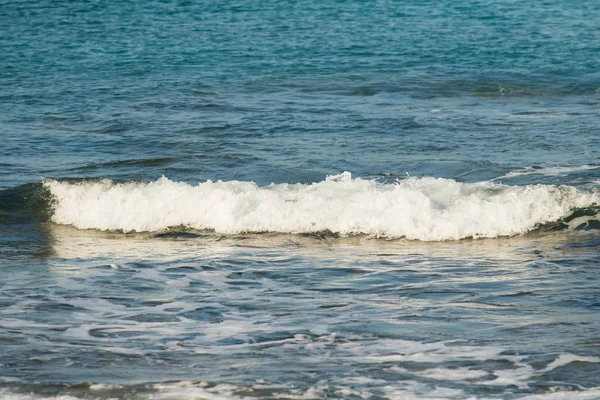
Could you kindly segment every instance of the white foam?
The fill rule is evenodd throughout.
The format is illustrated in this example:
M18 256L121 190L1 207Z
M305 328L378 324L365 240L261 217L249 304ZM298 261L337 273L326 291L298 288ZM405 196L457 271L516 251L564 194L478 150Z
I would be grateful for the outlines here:
M494 380L483 382L483 384L495 386L508 386L513 385L522 388L528 387L527 381L533 376L535 372L532 366L521 362L514 363L516 368L493 371L493 375L497 376Z
M600 169L600 166L594 165L582 165L580 166L566 166L544 167L540 168L526 167L513 171L509 172L502 176L492 179L492 181L498 181L502 179L507 179L522 176L532 175L555 176L564 176L570 173L589 170L593 170Z
M596 221L600 218L600 214L596 214L591 216L587 215L575 218L569 221L567 224L570 229L575 229L579 227L587 227L591 221Z
M579 391L558 391L550 393L539 394L526 396L520 398L520 400L570 400L574 399L585 400L595 400L600 399L600 388L596 387Z
M3 400L79 400L79 398L68 395L60 395L44 397L40 396L36 394L28 394L14 393L9 391L5 389L0 389L0 398Z
M135 394L135 398L150 400L247 400L265 397L263 390L267 390L272 394L268 397L295 400L302 400L328 398L343 399L351 396L365 398L380 397L383 392L386 398L408 400L436 399L443 400L461 398L467 400L484 400L488 397L475 397L469 396L461 389L437 386L415 381L403 381L401 385L391 385L382 380L368 380L363 382L359 379L352 379L348 381L349 386L332 384L324 380L317 382L314 386L302 389L294 387L294 385L268 384L261 380L257 381L254 385L243 387L225 383L212 385L206 382L192 382L186 381L159 383L145 386L144 391ZM45 396L34 393L22 393L14 392L8 389L0 389L0 398L8 400L81 400L85 398L105 398L113 390L119 389L124 391L125 386L110 384L90 384L88 393L82 397L76 397L69 394L60 394ZM571 391L557 386L548 392L532 395L516 395L518 400L543 400L596 399L600 398L600 387ZM358 383L373 384L362 389L354 387ZM117 399L112 396L108 399Z
M596 363L600 363L600 358L591 356L580 356L572 354L562 354L555 360L546 367L542 372L546 372L563 366L576 361L581 362Z
M112 384L104 384L98 383L100 384L91 384L89 388L89 389L93 391L96 390L108 390L115 389L123 387L118 385Z
M517 235L531 230L540 224L554 221L566 216L575 208L587 207L600 202L600 193L584 192L568 186L533 185L529 186L508 186L487 182L468 184L440 178L411 178L392 184L384 184L372 180L352 179L350 173L346 172L314 184L272 184L262 188L252 182L230 181L204 182L195 186L170 180L164 177L150 183L115 183L109 180L96 182L72 183L49 180L43 182L56 199L52 221L59 224L72 225L80 229L121 230L126 232L159 231L172 227L182 226L197 229L213 229L219 233L261 232L304 233L329 230L343 235L362 234L392 238L402 237L427 241L453 240L470 237L480 238Z
M234 393L241 389L233 385L225 384L217 385L209 388L204 382L197 384L186 382L176 382L178 383L160 384L154 385L154 389L159 391L148 396L149 399L156 400L198 399L213 400L226 400L243 399L248 397L239 396ZM247 392L252 390L246 387Z

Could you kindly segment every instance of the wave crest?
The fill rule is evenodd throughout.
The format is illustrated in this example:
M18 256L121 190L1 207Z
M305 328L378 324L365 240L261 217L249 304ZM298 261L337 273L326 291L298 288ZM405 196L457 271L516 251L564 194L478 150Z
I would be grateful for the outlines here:
M364 234L378 237L415 239L427 241L455 240L465 238L488 238L521 234L532 230L542 224L558 221L576 209L595 206L600 202L600 193L584 192L569 186L532 185L526 186L507 186L490 182L464 183L442 178L411 178L391 184L351 177L351 173L345 172L320 182L309 184L273 184L261 187L252 182L234 181L208 181L193 185L172 181L164 177L149 183L132 182L118 183L108 180L78 183L47 180L43 183L55 199L52 221L59 224L69 224L81 229L120 230L127 232L159 231L178 226L201 230L208 229L227 234L246 232L306 233L328 231L343 235Z

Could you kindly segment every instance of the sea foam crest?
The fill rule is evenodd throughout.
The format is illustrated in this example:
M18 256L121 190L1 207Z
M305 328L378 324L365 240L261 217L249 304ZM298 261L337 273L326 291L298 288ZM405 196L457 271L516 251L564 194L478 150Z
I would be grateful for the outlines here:
M213 229L219 233L262 232L303 233L329 230L343 235L364 234L390 238L402 237L427 241L453 240L470 237L480 238L517 235L566 216L574 209L588 207L600 202L600 193L583 192L569 186L532 185L528 186L507 186L489 182L465 183L439 178L411 178L391 184L351 177L351 173L345 172L320 182L309 184L273 184L262 187L252 182L236 181L206 181L195 186L162 178L150 183L115 183L110 180L76 183L47 180L43 184L56 197L52 221L59 224L69 224L81 229L136 231L160 231L170 227L183 226L196 229Z

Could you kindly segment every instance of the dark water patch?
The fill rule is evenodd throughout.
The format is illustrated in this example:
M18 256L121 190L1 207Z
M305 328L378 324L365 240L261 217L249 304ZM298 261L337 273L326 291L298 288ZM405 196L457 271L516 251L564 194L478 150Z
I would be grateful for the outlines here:
M160 110L183 111L201 111L236 112L242 112L252 110L249 108L240 107L225 103L209 102L211 101L202 102L191 99L187 101L157 102L156 101L137 104L134 109L143 111L148 110Z
M259 282L243 280L236 279L234 280L228 281L227 284L234 287L249 288L256 288L263 287L263 284Z
M600 220L596 219L594 220L589 220L576 227L575 229L580 230L600 230Z
M158 233L153 235L154 238L167 239L195 239L200 238L206 236L202 234L189 231L182 231L176 230L178 231L171 231Z
M132 338L142 336L146 333L142 331L127 331L117 330L113 331L112 329L120 329L120 327L113 328L109 327L104 328L97 328L89 330L88 333L91 336L97 338L109 339L120 338Z
M500 295L500 297L516 297L529 296L536 295L536 293L532 291L520 291L520 292L508 294Z
M349 306L354 304L352 303L346 303L342 304L332 304L320 305L319 308L326 309L332 309L348 307Z
M33 304L26 308L29 308L37 311L62 312L84 312L86 309L66 303L46 302L42 303Z
M31 183L0 191L0 217L6 221L12 220L35 219L42 221L47 221L51 217L53 200L50 191L44 187L42 183Z
M574 210L567 216L556 221L541 225L535 230L532 232L543 232L558 231L570 229L579 230L596 230L600 229L600 207L596 206L589 207L581 208ZM573 226L573 221L583 217L590 217L588 218L583 218L581 222Z
M302 233L298 236L314 239L325 240L338 239L341 237L339 233L336 233L329 230L321 230L323 231L319 231L308 233Z
M199 271L199 269L194 267L188 266L180 266L178 267L171 267L166 269L166 271L171 272L194 273Z
M509 304L502 304L494 303L483 301L475 301L467 300L469 301L461 300L457 300L453 303L460 305L465 305L468 307L472 307L485 309L489 310L490 309L500 309L496 311L502 311L501 309L512 308L516 306Z
M590 208L585 208L576 210L570 215L568 217L564 218L563 219L564 222L570 222L576 218L586 216L595 216L599 214L600 212L600 207L588 207Z
M341 74L335 77L338 82L321 81L317 78L313 80L300 83L282 83L279 87L296 90L302 93L315 95L324 94L339 96L347 96L368 97L386 95L400 95L422 99L451 98L457 98L467 96L484 99L520 98L527 99L573 96L587 96L594 95L600 85L594 80L574 86L564 81L549 82L545 78L535 79L530 76L502 78L493 77L489 78L465 75L458 78L439 75L432 79L425 79L420 76L403 79L400 75L385 71L381 71L378 75L370 74L361 76L360 83L355 79L350 79L345 75ZM388 75L389 81L380 81L381 77Z
M43 123L50 123L54 125L67 126L80 123L85 121L85 117L82 115L67 115L51 114L49 115L45 115L39 120Z
M224 320L223 311L214 307L201 307L191 311L186 312L179 314L182 316L193 320L206 322L213 323L219 323Z
M441 299L449 301L453 301L457 302L461 299L466 297L470 297L475 295L475 293L471 292L455 291L447 290L432 290L416 291L416 289L411 289L412 293L405 295L408 297L414 298L435 299ZM463 302L471 302L470 300L466 300Z
M178 158L149 158L147 159L137 159L121 160L97 163L68 168L41 170L40 173L46 173L61 172L65 173L69 171L77 171L100 170L105 174L107 169L125 167L135 168L142 167L140 168L149 167L163 167L178 162L180 162L184 159ZM79 178L83 180L88 178Z
M143 314L138 314L131 316L129 316L122 319L132 321L143 323L174 323L180 320L176 315L164 314L155 314L145 313Z
M181 161L181 159L179 158L165 157L167 158L155 158L141 159L121 160L103 163L97 165L96 167L126 166L144 167L148 167L163 166L171 164L175 162Z
M114 304L127 307L132 307L136 306L132 303L132 298L128 297L105 296L104 297L103 295L102 299ZM107 282L103 282L99 281L98 283L101 284L110 283L109 281Z
M171 300L165 299L167 300L147 300L140 303L141 306L148 307L156 307L171 303Z
M89 130L88 133L110 135L123 133L129 131L134 127L130 124L124 123L113 123L105 126L101 128Z
M577 249L600 248L600 237L599 237L595 235L591 235L593 236L585 237L587 236L582 237L580 242L573 242L568 244L567 247L573 249Z
M537 232L545 232L560 231L564 231L569 229L569 225L560 220L558 221L552 222L542 225L535 230L534 233ZM533 233L528 233L531 234Z
M352 288L348 287L312 287L310 288L305 289L309 291L310 291L326 293L343 293L352 292Z

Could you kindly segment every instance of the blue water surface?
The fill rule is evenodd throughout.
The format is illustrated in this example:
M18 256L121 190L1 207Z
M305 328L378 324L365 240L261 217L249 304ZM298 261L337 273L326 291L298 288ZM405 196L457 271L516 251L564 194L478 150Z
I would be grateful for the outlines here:
M510 185L568 185L586 193L597 193L600 181L600 2L567 0L307 1L39 1L0 1L0 396L12 399L55 399L62 395L85 399L290 398L456 398L533 399L600 398L600 287L598 281L600 242L597 218L567 230L560 222L517 237L431 243L338 236L334 232L294 235L174 231L130 233L80 230L50 222L52 203L39 182L47 178L83 182L98 179L151 182L163 176L191 184L212 180L310 184L349 170L356 177L390 184L411 177L442 177L468 183L488 181ZM573 218L593 216L598 207L575 210Z
M209 2L36 2L10 2L2 5L0 76L3 138L3 188L47 177L118 177L124 179L155 179L163 174L176 180L239 179L261 182L316 182L329 174L348 170L361 176L406 172L478 181L524 166L597 164L600 74L596 65L600 39L600 7L593 2L559 1L527 3L502 1L394 2L389 1L289 2L248 1L225 4Z

